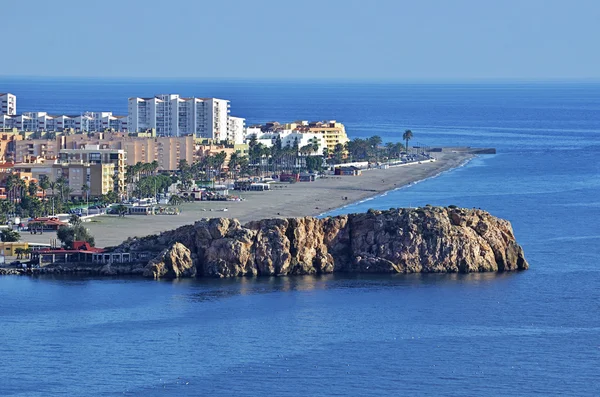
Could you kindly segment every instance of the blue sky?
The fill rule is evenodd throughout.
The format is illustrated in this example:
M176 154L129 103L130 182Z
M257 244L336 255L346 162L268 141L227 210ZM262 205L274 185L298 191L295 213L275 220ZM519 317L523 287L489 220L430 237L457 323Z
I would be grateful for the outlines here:
M4 47L0 75L127 77L186 77L396 79L402 80L537 79L600 79L600 52L597 47L600 34L600 1L590 0L489 0L426 0L412 1L258 0L142 0L19 0L2 2L0 6Z

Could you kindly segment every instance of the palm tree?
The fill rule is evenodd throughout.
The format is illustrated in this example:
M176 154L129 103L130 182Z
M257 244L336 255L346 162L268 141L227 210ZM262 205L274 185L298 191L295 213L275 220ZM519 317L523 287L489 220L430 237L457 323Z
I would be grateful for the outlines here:
M217 169L218 169L218 173L217 176L220 177L222 170L222 168L224 164L227 157L227 155L224 151L220 151L222 152L216 154L214 157L214 164Z
M86 183L85 183L81 186L81 190L82 196L85 195L86 199L86 215L89 215L89 196L90 186Z
M56 180L56 184L55 185L58 190L60 194L60 198L61 202L65 202L65 196L66 190L68 187L68 181L65 177L61 176Z
M402 138L406 143L405 147L408 154L409 144L409 140L413 138L413 134L411 130L406 130L403 135Z
M50 188L50 182L48 176L44 175L41 175L39 179L39 185L40 189L42 189L43 199L45 202L46 194L46 190Z
M7 199L9 199L13 204L14 202L14 196L13 198L14 188L16 183L16 179L14 179L18 176L12 174L7 177L5 184L5 187Z
M395 147L396 147L394 143L392 142L387 142L385 146L386 147L387 155L388 159L393 158L394 154Z
M155 160L151 163L151 167L150 168L152 173L155 175L159 167L159 164L157 160Z
M235 176L235 172L237 171L237 167L239 163L239 155L236 151L230 155L230 158L228 164L228 168L231 178L236 179Z
M183 203L183 199L180 196L176 195L172 195L169 200L169 204L172 205L177 206L182 204Z
M36 196L38 191L38 186L36 182L34 181L30 181L28 187L27 186L27 191L30 196Z

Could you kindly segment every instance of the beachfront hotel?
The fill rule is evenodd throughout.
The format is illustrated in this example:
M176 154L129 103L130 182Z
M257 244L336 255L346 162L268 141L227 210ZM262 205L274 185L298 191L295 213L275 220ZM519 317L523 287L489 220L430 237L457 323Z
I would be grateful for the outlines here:
M228 100L213 98L183 98L176 94L164 94L149 98L134 97L128 99L128 122L130 131L143 131L155 128L159 136L174 136L193 135L198 138L222 141L229 140L240 143L243 139L244 119L230 116L230 105Z
M323 135L310 133L303 133L289 129L272 132L262 132L260 128L250 127L247 132L246 141L249 142L253 139L256 139L256 143L262 144L266 147L273 147L276 143L277 139L280 139L282 147L294 147L296 144L299 149L309 146L317 146L309 152L304 153L307 155L323 155L323 149L327 147L326 141Z
M269 122L263 125L250 126L246 130L246 143L254 136L262 143L269 146L268 141L275 139L277 134L281 137L283 146L286 146L287 142L283 143L283 139L300 139L299 146L306 145L308 140L312 140L317 139L322 152L325 147L332 154L335 150L336 145L340 144L345 145L349 140L346 133L344 124L340 123L335 120L314 122L302 121L297 121L290 123Z

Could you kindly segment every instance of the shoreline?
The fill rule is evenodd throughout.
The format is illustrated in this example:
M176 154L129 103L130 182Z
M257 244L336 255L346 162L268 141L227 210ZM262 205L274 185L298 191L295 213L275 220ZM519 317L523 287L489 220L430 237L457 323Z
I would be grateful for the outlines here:
M377 199L377 198L386 196L388 193L393 192L407 188L419 183L433 179L438 177L448 172L451 172L457 169L461 168L465 166L478 156L477 154L473 154L465 158L459 165L452 167L439 170L439 172L425 178L416 180L395 188L381 192L369 197L365 198L361 200L352 202L336 208L331 209L327 211L313 216L320 217L325 217L328 213L339 210L358 204Z
M231 192L245 198L242 202L208 201L186 203L181 206L181 215L131 216L122 217L114 216L100 216L85 224L95 238L97 247L115 246L130 237L141 237L158 233L193 223L199 219L220 217L237 218L241 223L268 218L304 217L308 216L321 217L330 212L358 203L363 202L438 176L444 173L461 167L477 156L476 149L463 149L454 150L444 148L443 152L435 153L436 161L384 169L365 170L360 176L331 176L311 182L300 182L292 184L276 184L273 190L262 192ZM38 243L48 243L56 237L56 233L48 232L41 235L31 235L24 232L22 236L22 241Z

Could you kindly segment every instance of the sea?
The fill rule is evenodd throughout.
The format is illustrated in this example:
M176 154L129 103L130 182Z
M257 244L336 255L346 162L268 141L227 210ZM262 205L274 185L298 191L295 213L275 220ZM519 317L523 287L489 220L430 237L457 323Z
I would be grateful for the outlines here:
M526 82L410 83L377 81L211 80L184 80L0 78L0 91L17 94L17 110L77 114L87 111L109 111L126 115L128 97L166 93L230 99L232 115L247 118L247 124L271 121L334 119L344 123L351 138L378 135L385 141L399 141L405 129L412 129L414 145L495 147L498 154L480 156L462 166L434 177L334 211L331 215L402 206L449 205L481 208L512 222L518 242L522 245L531 269L517 273L450 275L331 275L303 277L215 279L156 281L134 278L57 277L0 277L0 396L9 396L599 396L600 389L600 82Z

